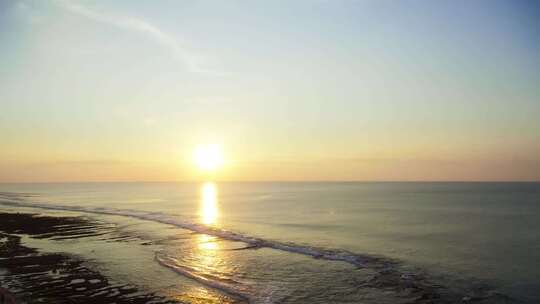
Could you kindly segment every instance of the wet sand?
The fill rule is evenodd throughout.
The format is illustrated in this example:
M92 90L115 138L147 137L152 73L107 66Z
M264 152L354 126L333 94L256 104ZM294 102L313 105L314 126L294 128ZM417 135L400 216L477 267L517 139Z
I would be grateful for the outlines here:
M98 272L87 267L84 262L76 257L60 253L42 253L33 248L29 248L21 244L21 235L28 235L34 238L49 239L53 240L82 238L108 233L110 226L82 217L55 217L16 213L0 213L0 285L16 298L17 303L180 303L151 293L146 293L128 284L113 281Z
M124 282L115 281L95 269L79 257L59 252L45 252L29 247L22 242L24 236L54 242L96 237L102 238L108 242L118 242L131 241L137 236L119 233L113 224L81 216L48 216L37 214L0 212L0 286L16 297L16 303L171 303L210 303L200 299L190 299L149 292ZM454 292L436 284L419 274L406 273L401 271L389 261L374 259L371 264L373 274L355 283L358 290L379 291L400 296L391 303L502 303L512 302L507 297L482 290L467 293L465 297L458 292ZM227 297L211 303L245 303L243 299L235 299ZM146 245L148 240L137 239L137 244ZM322 290L323 293L336 292Z

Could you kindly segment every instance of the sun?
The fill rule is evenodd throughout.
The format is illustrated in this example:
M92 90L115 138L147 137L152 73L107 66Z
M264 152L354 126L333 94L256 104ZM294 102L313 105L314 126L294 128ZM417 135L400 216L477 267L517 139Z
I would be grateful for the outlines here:
M218 169L223 165L224 159L223 154L223 150L221 146L217 144L206 144L202 145L198 145L195 149L193 153L193 157L194 161L198 168L202 171L214 171Z

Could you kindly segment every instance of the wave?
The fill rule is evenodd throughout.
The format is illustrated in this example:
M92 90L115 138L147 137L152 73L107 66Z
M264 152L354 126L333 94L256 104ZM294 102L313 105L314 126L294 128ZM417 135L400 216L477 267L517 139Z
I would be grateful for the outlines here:
M161 223L175 226L184 229L199 233L218 237L226 240L243 242L249 245L248 248L263 248L263 247L310 256L317 259L322 259L332 261L340 261L345 262L357 267L384 268L391 266L394 262L389 259L367 255L363 255L340 249L330 249L260 238L219 228L212 227L171 216L160 212L149 212L125 209L118 209L102 207L92 207L72 206L45 204L31 203L18 200L14 201L0 201L1 205L36 208L50 210L71 211L107 215L122 216Z
M149 212L125 209L118 209L103 207L91 207L56 205L50 204L29 202L24 199L28 196L18 196L14 194L0 192L0 205L15 207L24 207L48 210L70 211L106 215L121 216L171 225L194 232L214 236L225 240L241 242L247 245L230 250L238 250L262 248L269 248L330 261L341 261L359 268L367 268L375 272L368 280L359 282L356 288L361 288L381 290L393 290L397 293L405 288L411 290L412 303L423 302L423 299L438 299L442 296L448 297L451 301L441 301L441 303L451 303L474 298L493 300L492 303L500 303L512 302L507 296L489 291L470 291L456 294L447 290L440 294L441 286L432 282L421 274L405 273L400 271L398 262L388 258L356 253L345 250L324 248L266 239L192 222L172 215L159 212ZM273 303L273 294L276 290L261 290L261 286L238 278L225 278L200 271L189 264L170 255L163 251L156 251L155 256L156 262L184 276L197 281L205 285L222 291L245 300L250 303ZM463 298L464 294L474 294Z
M162 252L156 252L155 259L161 266L168 268L179 274L194 280L209 287L220 290L229 294L248 301L248 303L260 303L255 297L255 293L253 289L247 285L233 280L224 280L218 277L200 272L186 265L182 265L182 263L173 257L169 256Z

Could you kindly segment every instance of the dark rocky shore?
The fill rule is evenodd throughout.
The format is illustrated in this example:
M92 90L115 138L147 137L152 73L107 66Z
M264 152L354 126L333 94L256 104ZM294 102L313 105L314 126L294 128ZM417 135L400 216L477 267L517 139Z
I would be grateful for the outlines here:
M107 233L110 228L107 224L101 223L82 217L54 217L31 214L9 213L0 213L0 284L9 294L4 295L4 301L9 304L10 294L16 298L16 303L164 303L180 303L154 294L144 292L131 285L112 281L103 275L89 268L78 258L60 253L41 253L36 249L23 246L19 235L24 234L37 238L58 240L63 239L88 237Z

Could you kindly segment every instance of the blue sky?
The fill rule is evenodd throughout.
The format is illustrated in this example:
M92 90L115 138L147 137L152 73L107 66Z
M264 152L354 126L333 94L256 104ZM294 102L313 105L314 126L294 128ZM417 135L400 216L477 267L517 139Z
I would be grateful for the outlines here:
M337 180L540 180L540 76L539 5L534 1L118 1L3 1L0 5L0 132L4 147L0 153L0 181L125 180L185 180L195 176L188 159L198 143L219 142L224 146L228 162L220 178L235 180Z

